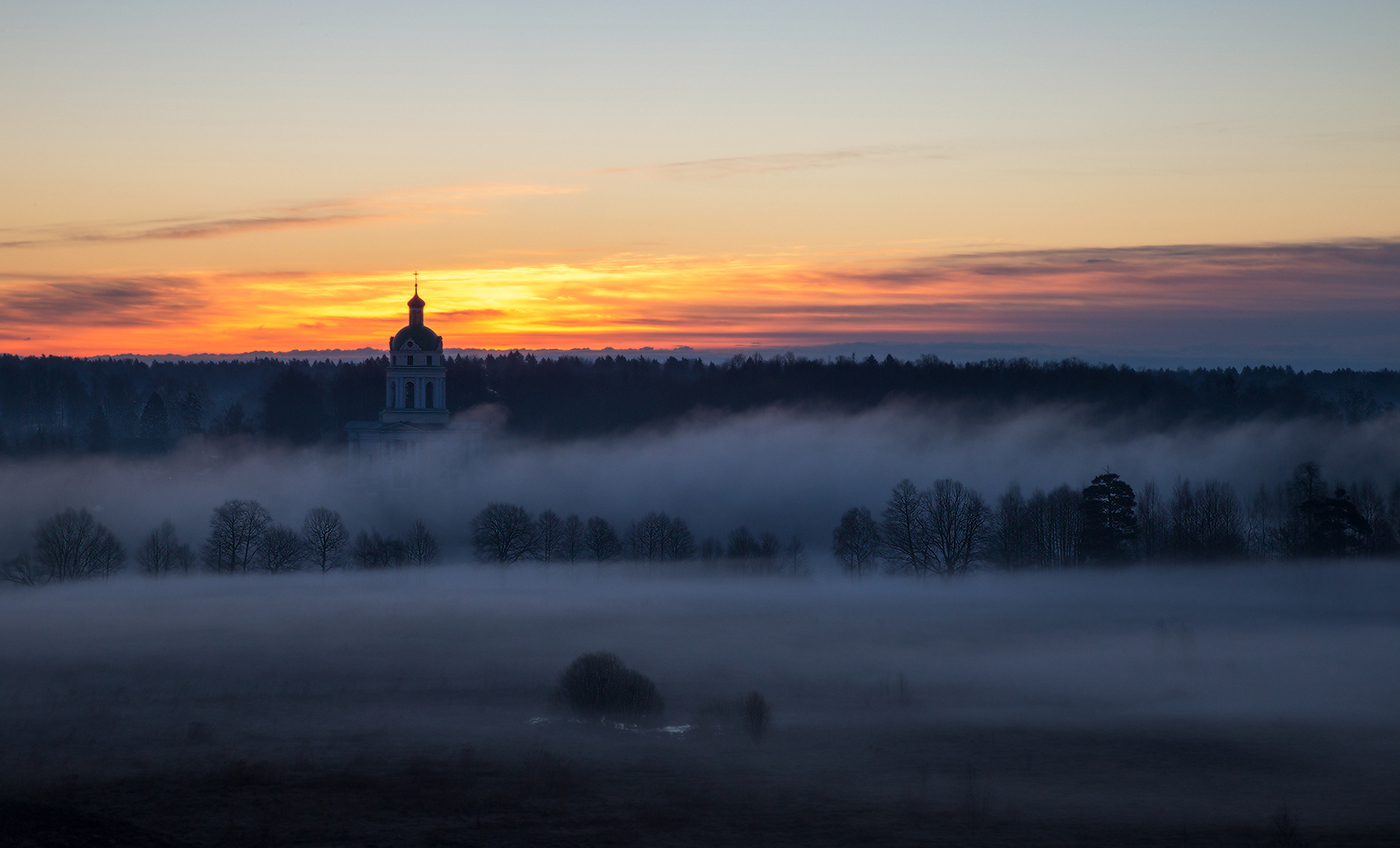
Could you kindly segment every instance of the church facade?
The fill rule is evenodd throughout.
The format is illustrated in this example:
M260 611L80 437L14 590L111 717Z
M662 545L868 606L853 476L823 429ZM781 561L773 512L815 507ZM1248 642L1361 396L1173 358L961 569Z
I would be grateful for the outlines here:
M408 302L408 324L389 339L384 406L377 421L346 423L350 460L388 459L414 453L425 440L448 429L447 386L443 339L423 323L425 302L418 295L416 282L414 295Z

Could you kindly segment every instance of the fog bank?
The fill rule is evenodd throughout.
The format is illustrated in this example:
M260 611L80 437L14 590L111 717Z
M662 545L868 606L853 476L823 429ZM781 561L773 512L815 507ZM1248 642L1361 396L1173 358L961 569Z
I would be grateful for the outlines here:
M1091 424L1078 409L1046 409L989 419L954 408L890 405L859 415L778 410L746 415L694 417L673 426L612 438L562 443L490 438L485 455L473 458L451 439L428 447L416 461L398 469L351 468L341 449L289 451L236 442L187 443L171 455L149 458L69 458L15 463L0 468L0 554L8 556L25 546L37 520L69 506L87 506L130 546L161 519L172 518L182 538L197 543L205 536L211 508L231 498L260 500L283 523L297 526L308 507L325 505L342 512L351 531L372 528L398 533L421 516L449 552L467 549L469 518L489 501L515 501L530 510L599 515L622 525L652 509L684 517L698 536L723 535L738 524L804 540L810 550L825 550L839 513L856 504L878 509L895 483L906 476L923 486L943 477L959 478L991 500L1013 481L1026 488L1082 485L1108 467L1136 486L1151 477L1166 485L1177 477L1223 479L1245 495L1260 483L1278 483L1301 461L1316 460L1329 480L1390 479L1400 474L1397 417L1391 416L1348 427L1311 421L1257 422L1224 428L1181 427L1170 432L1144 434L1120 423Z

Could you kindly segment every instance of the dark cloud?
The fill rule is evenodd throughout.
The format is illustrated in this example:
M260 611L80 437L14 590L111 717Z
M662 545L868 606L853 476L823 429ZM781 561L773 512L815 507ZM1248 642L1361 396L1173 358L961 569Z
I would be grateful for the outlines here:
M926 260L926 267L937 271L948 268L972 268L983 274L1022 274L1085 273L1085 265L1106 264L1129 268L1182 267L1184 263L1198 262L1202 267L1230 269L1284 266L1322 268L1362 267L1400 269L1400 239L1352 239L1316 242L1248 244L1158 245L1111 248L1065 249L968 254ZM1094 270L1118 272L1120 268Z
M0 274L0 284L5 294L0 304L0 325L31 328L42 326L140 326L166 323L203 306L202 282L193 278L173 275L143 275L104 277Z

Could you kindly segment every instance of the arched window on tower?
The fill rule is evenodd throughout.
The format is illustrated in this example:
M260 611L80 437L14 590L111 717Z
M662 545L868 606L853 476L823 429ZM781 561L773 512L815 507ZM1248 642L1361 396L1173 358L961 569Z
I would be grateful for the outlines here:
M404 389L404 408L410 409L415 407L415 401L414 384L411 382L406 382Z
M391 409L396 408L396 395L395 386L393 383L389 383L387 389L387 408Z
M434 393L435 384L431 381L424 384L424 403L425 407L430 409L435 408L435 400Z

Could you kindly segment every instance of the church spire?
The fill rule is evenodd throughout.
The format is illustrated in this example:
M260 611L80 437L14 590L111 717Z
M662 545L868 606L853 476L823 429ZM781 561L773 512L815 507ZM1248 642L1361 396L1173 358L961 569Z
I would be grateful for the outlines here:
M426 303L419 297L418 290L417 272L415 272L415 288L413 298L408 302L409 312L409 324L413 326L422 326L424 322L423 317L423 309Z

